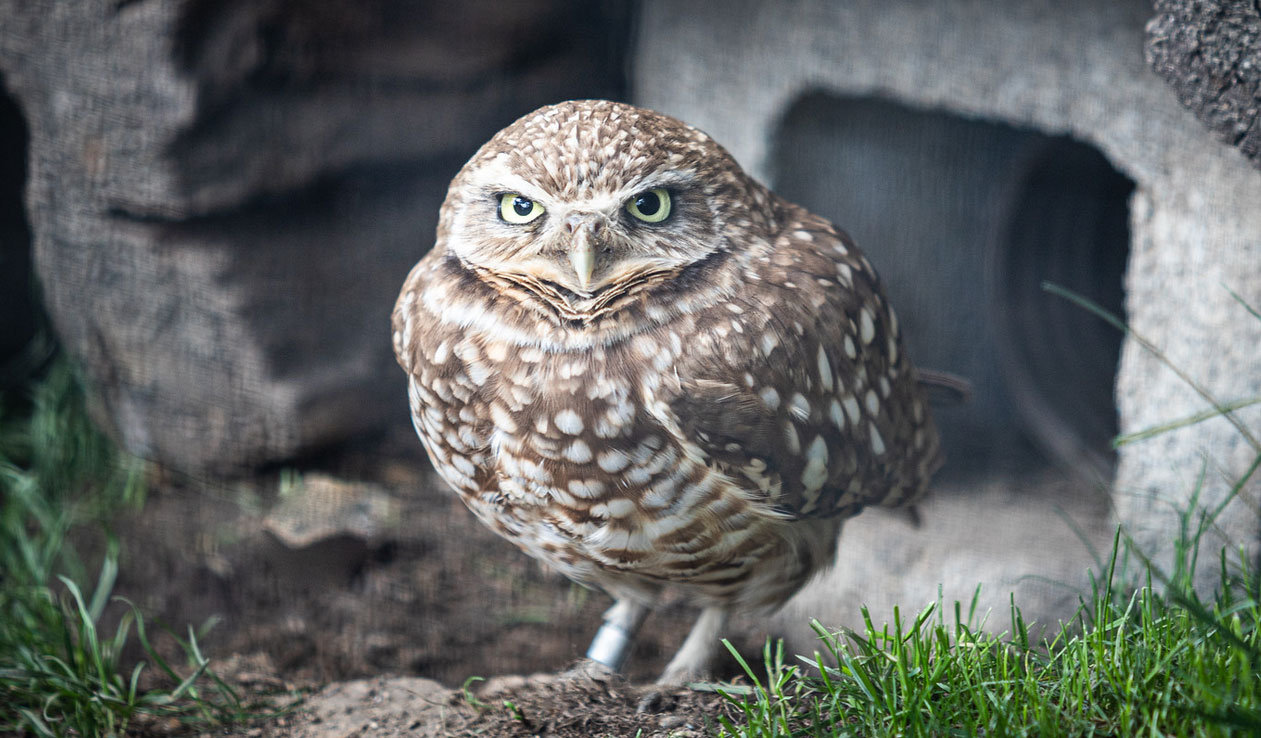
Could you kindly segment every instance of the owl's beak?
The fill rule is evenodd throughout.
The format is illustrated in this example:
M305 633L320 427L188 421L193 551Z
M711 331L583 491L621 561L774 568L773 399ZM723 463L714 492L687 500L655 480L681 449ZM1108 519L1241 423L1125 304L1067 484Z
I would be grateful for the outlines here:
M594 269L595 261L595 248L589 239L576 239L569 253L569 257L582 290L588 290Z
M603 225L598 216L574 214L568 217L565 222L566 229L572 234L573 239L569 253L569 258L581 289L585 291L589 288L595 265L596 237Z

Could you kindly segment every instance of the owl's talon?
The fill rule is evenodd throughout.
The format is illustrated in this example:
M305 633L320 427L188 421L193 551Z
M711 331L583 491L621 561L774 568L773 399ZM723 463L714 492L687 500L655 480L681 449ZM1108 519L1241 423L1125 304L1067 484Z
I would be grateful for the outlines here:
M677 701L679 689L658 685L654 685L639 697L636 707L636 714L641 715L662 712L672 707Z
M607 665L589 658L582 658L565 670L559 673L557 677L564 680L583 680L602 683L607 682L611 679L620 679L615 671Z

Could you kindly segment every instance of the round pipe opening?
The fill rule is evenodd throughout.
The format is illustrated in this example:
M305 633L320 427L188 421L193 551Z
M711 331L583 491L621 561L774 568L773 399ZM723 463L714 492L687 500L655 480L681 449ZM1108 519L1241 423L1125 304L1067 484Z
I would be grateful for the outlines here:
M1128 202L1134 183L1118 172L1096 149L1068 138L1046 138L1034 144L1014 169L1009 199L998 222L990 249L991 313L996 332L1000 372L1015 407L1036 443L1052 458L1094 476L1110 477L1116 459L1110 443L1118 432L1114 387L1123 334L1090 310L1046 289L1051 284L1090 301L1111 315L1124 320L1123 284L1129 249Z

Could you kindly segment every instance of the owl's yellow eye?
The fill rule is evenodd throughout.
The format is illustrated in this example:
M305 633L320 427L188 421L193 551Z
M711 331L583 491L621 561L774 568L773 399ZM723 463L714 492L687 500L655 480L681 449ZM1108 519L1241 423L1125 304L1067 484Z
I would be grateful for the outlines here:
M532 222L544 213L544 208L536 202L516 193L505 193L500 198L499 214L502 219L511 224L524 224Z
M626 202L626 209L634 218L647 223L659 223L663 221L671 214L671 198L669 192L663 188L655 188L635 195Z

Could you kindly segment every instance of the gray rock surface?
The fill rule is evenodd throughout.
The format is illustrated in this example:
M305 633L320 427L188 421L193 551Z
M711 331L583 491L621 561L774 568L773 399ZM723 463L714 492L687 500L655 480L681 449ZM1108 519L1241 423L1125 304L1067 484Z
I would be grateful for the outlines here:
M1153 11L1146 2L1009 2L974 0L946 3L863 0L839 4L814 0L786 5L712 0L685 4L646 2L636 55L634 100L704 128L753 173L777 188L795 175L777 170L777 149L785 116L800 99L815 95L890 101L914 110L1007 124L1051 135L1068 135L1095 148L1136 184L1129 207L1130 241L1124 303L1130 325L1223 402L1261 395L1261 324L1234 300L1228 288L1256 307L1261 302L1261 174L1235 149L1214 139L1143 60L1144 28ZM1078 583L1085 559L1068 539L1050 543L1054 507L1093 514L1107 537L1109 508L1162 567L1171 567L1180 511L1191 506L1201 472L1206 472L1196 500L1204 510L1223 502L1259 451L1228 422L1217 418L1121 448L1109 506L1081 505L1071 485L1054 494L1028 476L1011 485L1011 494L994 494L985 478L946 480L928 511L923 532L910 531L899 521L864 515L846 527L839 568L807 589L782 618L808 649L811 638L798 621L806 613L853 626L861 602L928 603L944 581L952 598L980 583L993 599L981 605L1005 613L1008 586L1028 578ZM1121 432L1142 430L1205 410L1208 403L1131 336L1124 341L1115 385ZM1255 479L1224 511L1201 548L1211 562L1223 543L1239 544L1255 555L1261 523L1256 512L1261 482ZM1026 605L1026 616L1044 622L1070 616L1075 600L1048 594ZM904 323L920 323L925 334L954 328L932 323L952 314L949 303L917 313L894 292ZM902 222L928 217L932 207L907 200L893 213L873 215ZM859 241L878 267L892 245ZM1261 428L1261 406L1238 413L1252 429ZM883 188L887 181L863 179L850 186ZM943 271L932 266L919 272L929 284ZM1217 575L1206 565L1203 580L1210 585ZM822 183L793 181L799 191ZM953 285L958 292L977 288L970 283ZM944 522L937 528L927 521L934 513ZM839 223L858 231L862 223Z
M1172 86L1179 100L1194 112L1201 121L1222 140L1237 147L1261 169L1261 4L1236 0L1156 0L1157 15L1147 24L1146 57L1153 69Z
M567 97L617 95L622 86L620 55L628 11L620 2L596 7L571 0L539 0L507 6L483 1L436 7L395 1L235 2L0 0L0 69L30 128L30 178L26 199L34 235L34 260L58 334L94 381L104 420L131 450L185 471L227 474L292 457L405 418L404 384L389 351L388 314L404 276L432 241L437 211L451 174L491 133L535 106Z

